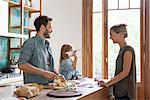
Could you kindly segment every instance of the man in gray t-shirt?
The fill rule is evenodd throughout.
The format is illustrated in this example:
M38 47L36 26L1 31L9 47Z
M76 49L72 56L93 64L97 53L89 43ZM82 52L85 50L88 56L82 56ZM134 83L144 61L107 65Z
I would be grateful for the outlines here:
M50 45L46 38L50 38L50 34L52 31L51 23L52 19L46 16L39 16L39 17L35 19L34 24L35 27L37 32L36 36L31 38L24 42L23 47L22 47L20 55L18 64L20 69L23 70L24 74L24 83L33 83L46 84L50 82L51 82L57 77L56 72L54 69L54 62Z

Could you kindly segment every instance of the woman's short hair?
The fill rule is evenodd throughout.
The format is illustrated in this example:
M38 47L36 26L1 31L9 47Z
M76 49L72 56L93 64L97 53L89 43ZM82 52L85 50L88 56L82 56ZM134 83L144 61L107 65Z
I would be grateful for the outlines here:
M128 37L127 36L127 31L126 26L128 25L124 24L117 24L119 25L115 25L110 28L110 30L111 30L117 33L121 33L120 32L124 34L124 38Z

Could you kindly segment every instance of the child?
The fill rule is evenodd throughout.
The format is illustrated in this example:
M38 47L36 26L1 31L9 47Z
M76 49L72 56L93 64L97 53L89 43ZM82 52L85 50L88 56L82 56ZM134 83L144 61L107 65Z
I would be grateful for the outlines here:
M77 58L76 51L73 51L72 46L68 44L64 44L61 49L60 60L60 74L64 75L64 77L68 80L76 79L80 79L81 78L81 74L79 72L76 67L77 62ZM67 52L72 52L72 54L67 54ZM73 57L74 59L73 61L70 57Z

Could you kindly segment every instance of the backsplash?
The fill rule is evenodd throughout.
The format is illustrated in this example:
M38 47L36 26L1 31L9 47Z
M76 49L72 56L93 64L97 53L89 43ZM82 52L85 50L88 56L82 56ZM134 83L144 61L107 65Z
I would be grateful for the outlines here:
M9 51L8 46L8 38L4 37L0 37L0 69L7 67L8 67L9 63L8 62L9 59L8 54L8 49ZM13 50L12 53L12 54L11 58L14 59L19 59L20 51L21 50L17 51ZM12 44L11 42L11 47L16 48L16 47L20 47L19 44L18 43L19 41L18 42L19 39L12 38L13 40ZM16 44L17 44L18 44L17 46Z
M4 37L0 37L0 69L5 68L3 67L7 67L8 63L8 39Z

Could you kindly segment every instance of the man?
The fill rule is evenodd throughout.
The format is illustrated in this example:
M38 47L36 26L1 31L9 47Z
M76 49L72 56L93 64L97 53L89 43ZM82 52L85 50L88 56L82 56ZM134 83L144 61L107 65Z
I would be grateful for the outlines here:
M36 36L31 38L24 42L23 47L22 47L20 55L18 64L20 69L23 70L24 74L24 83L32 83L47 84L53 80L57 77L56 73L54 69L54 63L52 54L50 45L46 38L50 38L50 35L52 31L51 23L52 19L46 16L40 16L35 19L34 24L35 27L37 32Z

